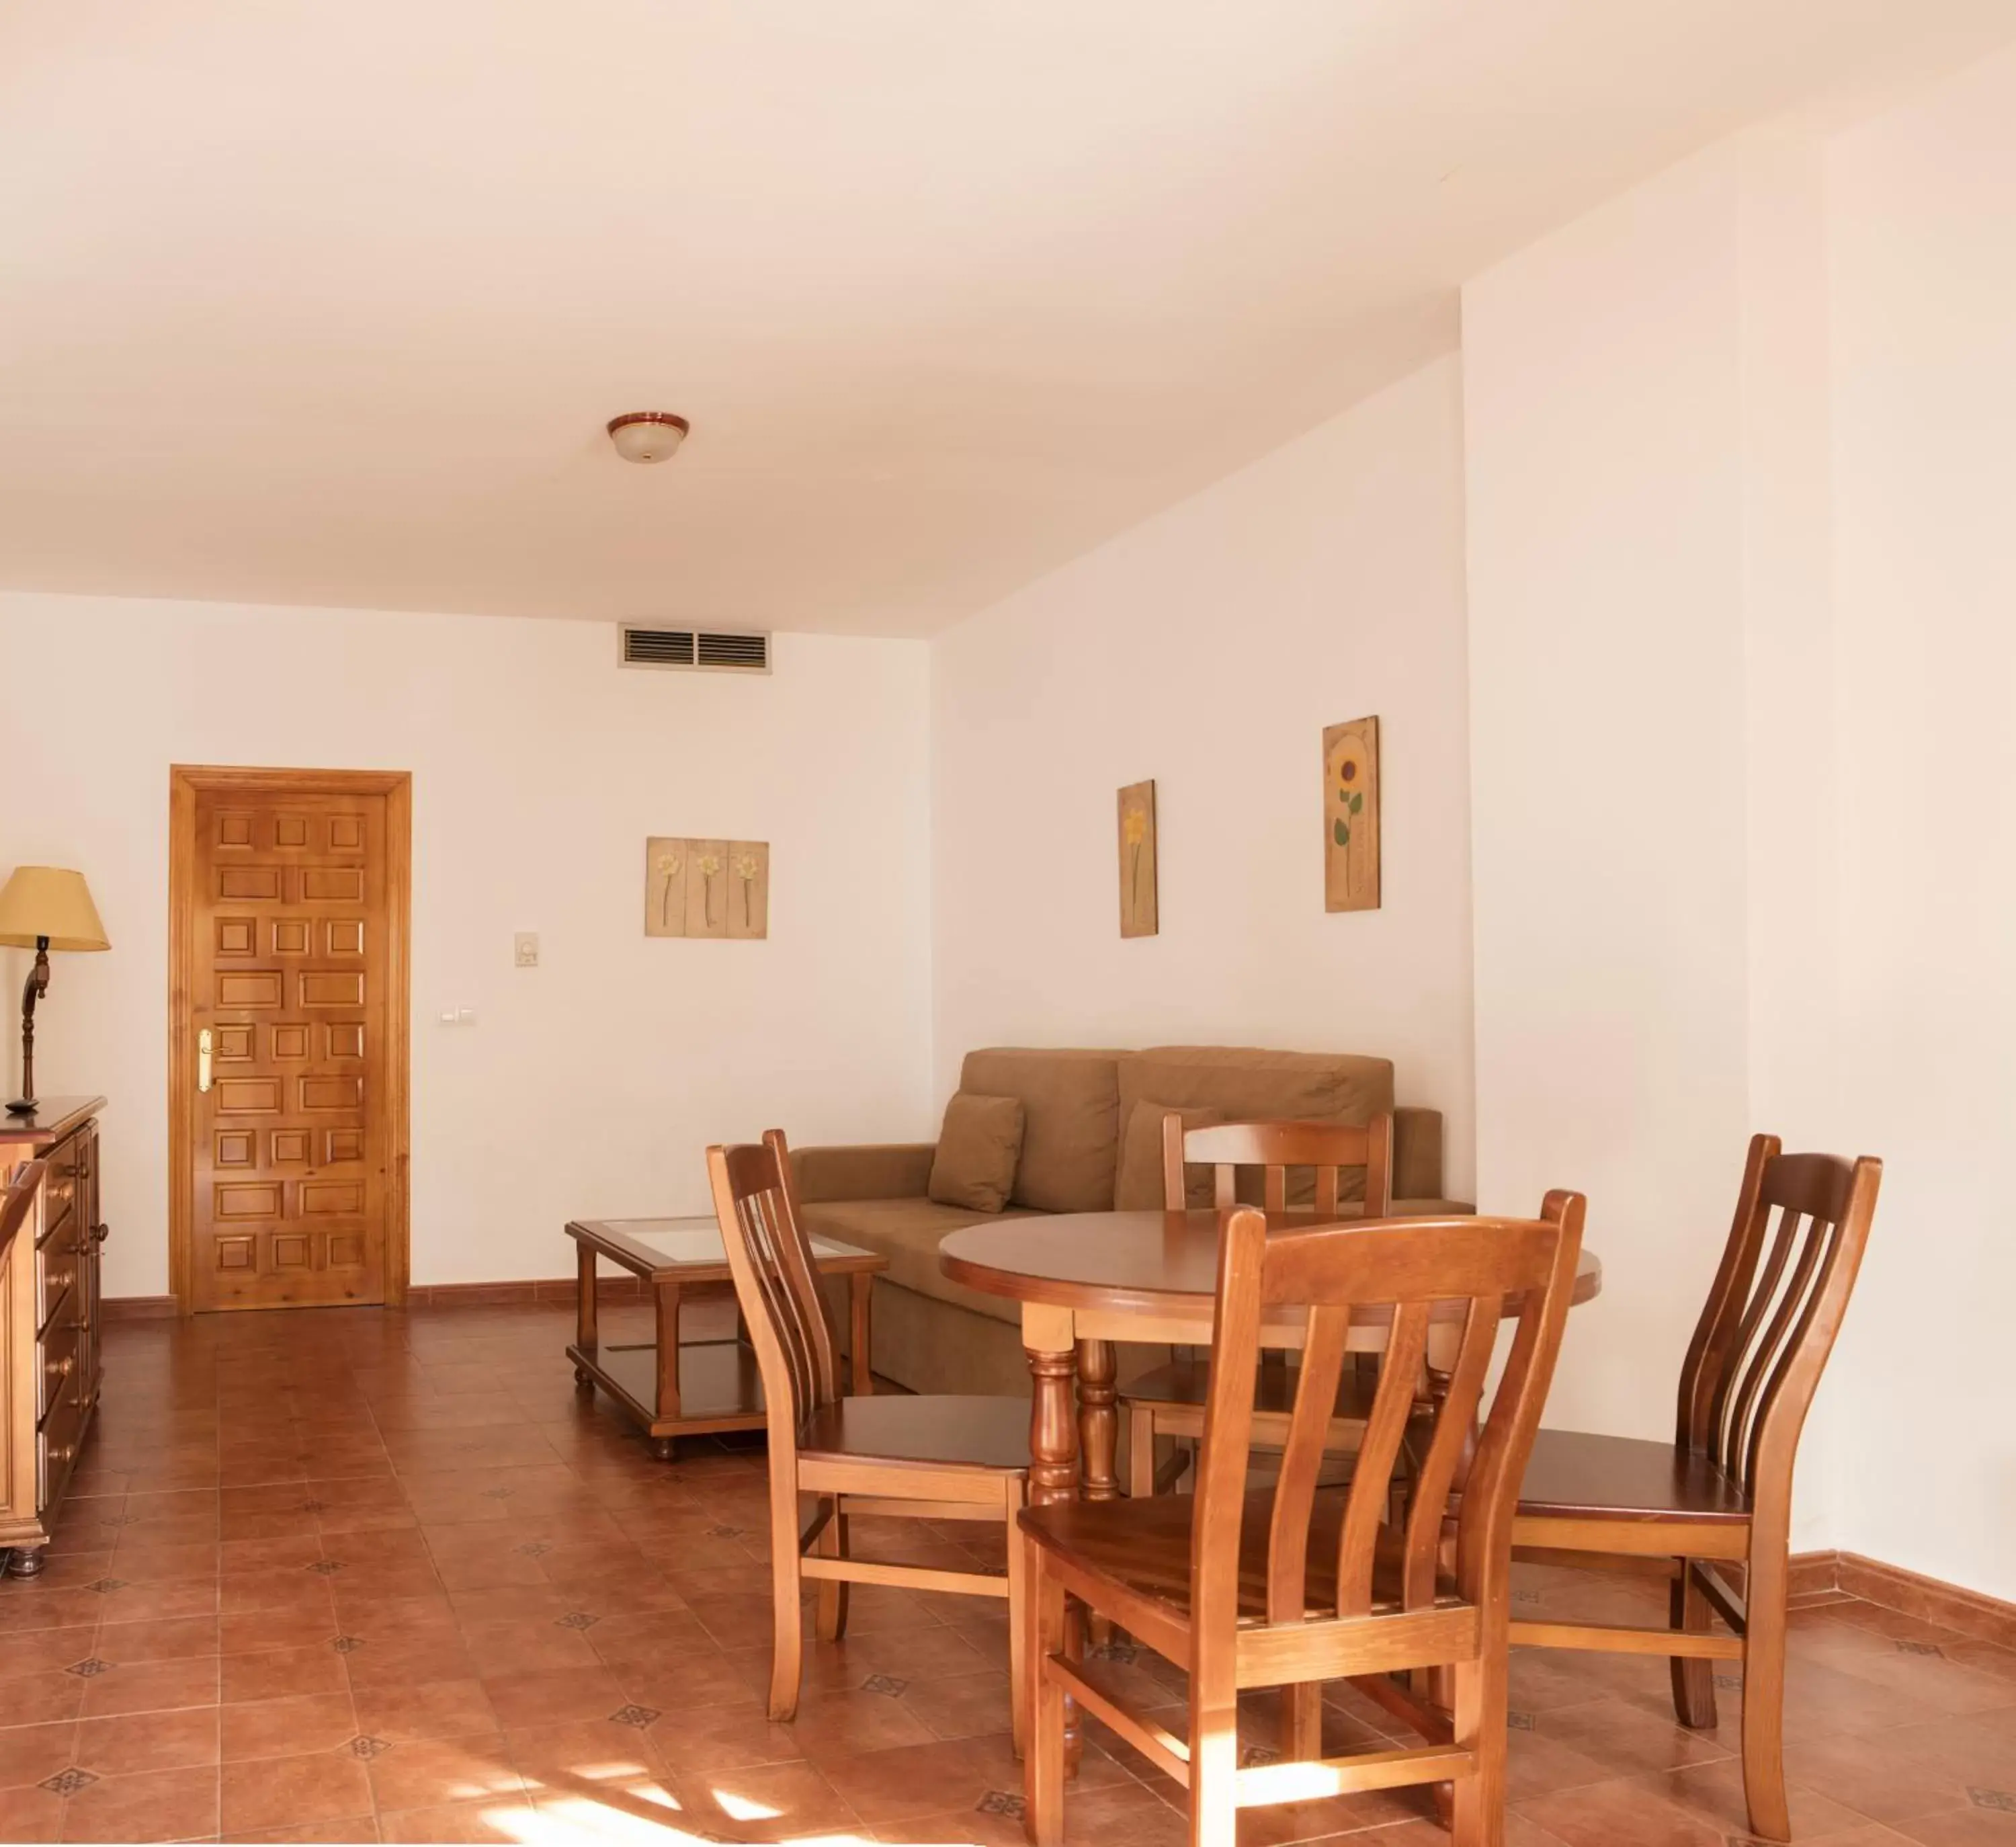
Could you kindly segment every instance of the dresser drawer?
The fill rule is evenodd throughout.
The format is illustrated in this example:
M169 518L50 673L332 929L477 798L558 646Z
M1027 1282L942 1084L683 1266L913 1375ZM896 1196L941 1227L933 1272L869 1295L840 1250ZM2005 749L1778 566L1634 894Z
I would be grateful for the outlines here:
M66 1215L74 1211L81 1191L80 1136L72 1136L49 1156L44 1187L44 1241L47 1241Z
M38 1289L37 1326L38 1333L45 1330L66 1298L75 1294L83 1262L74 1237L46 1244L36 1253ZM78 1319L74 1306L60 1311L71 1321Z
M65 1483L80 1442L85 1407L81 1380L74 1371L62 1382L53 1406L43 1418L37 1440L38 1506L46 1507Z
M85 1365L83 1331L75 1310L78 1305L74 1301L69 1307L59 1304L56 1319L38 1343L38 1392L37 1410L38 1420L45 1420L59 1402L68 1382L80 1374Z

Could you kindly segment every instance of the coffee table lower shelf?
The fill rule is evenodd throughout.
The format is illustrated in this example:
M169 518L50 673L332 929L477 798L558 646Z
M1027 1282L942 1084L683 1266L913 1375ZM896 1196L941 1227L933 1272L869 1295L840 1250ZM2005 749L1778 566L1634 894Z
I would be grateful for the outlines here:
M763 1428L765 1403L754 1350L740 1339L682 1343L679 1349L679 1408L675 1415L661 1418L655 1409L659 1392L657 1346L653 1342L584 1347L571 1344L567 1352L575 1364L577 1384L600 1385L644 1428L660 1460L671 1460L671 1446L677 1437Z

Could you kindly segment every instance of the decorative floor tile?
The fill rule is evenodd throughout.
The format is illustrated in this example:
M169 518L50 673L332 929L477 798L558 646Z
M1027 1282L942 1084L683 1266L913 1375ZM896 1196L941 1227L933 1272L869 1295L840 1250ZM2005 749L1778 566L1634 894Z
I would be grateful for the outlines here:
M366 1645L362 1639L347 1635L338 1635L331 1643L332 1648L340 1654L349 1654L362 1648Z
M88 1590L103 1594L109 1593L127 1587L127 1581L112 1577L105 1577L92 1582L85 1587Z
M81 1661L69 1666L63 1671L68 1674L85 1679L95 1678L112 1670L114 1663L94 1657Z
M1969 1787L1967 1792L1971 1802L1976 1807L1993 1812L2016 1813L2016 1792Z
M531 1558L543 1557L553 1549L549 1543L542 1540L534 1540L518 1546L513 1549L520 1555Z
M975 1806L975 1812L1017 1819L1021 1818L1026 1812L1025 1798L1021 1795L1002 1791L989 1791L981 1797Z
M90 1786L99 1780L94 1773L77 1767L70 1767L43 1780L38 1787L59 1795L68 1796Z
M325 1559L313 1562L306 1568L309 1572L325 1577L333 1575L346 1568L342 1561Z
M894 1698L898 1696L906 1690L909 1683L905 1679L877 1673L869 1676L861 1683L861 1690Z
M607 1716L613 1723L640 1730L648 1727L662 1715L660 1709L635 1704L627 1704Z
M599 1619L594 1615L578 1611L566 1614L555 1619L555 1626L577 1631L584 1631L595 1626Z
M358 1758L369 1760L393 1749L391 1742L371 1736L360 1735L351 1741L348 1748L351 1754Z

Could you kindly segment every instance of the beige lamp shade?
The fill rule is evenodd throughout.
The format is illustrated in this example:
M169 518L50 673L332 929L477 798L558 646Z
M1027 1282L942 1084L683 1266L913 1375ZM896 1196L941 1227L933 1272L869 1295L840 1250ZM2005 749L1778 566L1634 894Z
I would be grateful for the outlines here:
M83 875L73 869L24 865L16 868L0 891L0 945L33 948L45 937L50 949L64 951L108 950L110 944Z

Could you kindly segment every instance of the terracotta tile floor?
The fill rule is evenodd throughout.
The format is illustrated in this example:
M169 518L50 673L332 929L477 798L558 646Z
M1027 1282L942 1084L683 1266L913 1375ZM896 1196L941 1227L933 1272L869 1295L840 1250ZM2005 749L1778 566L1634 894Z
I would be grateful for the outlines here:
M859 1590L850 1637L814 1652L799 1721L772 1726L759 1705L769 1638L761 1451L699 1446L675 1467L656 1464L607 1406L574 1392L562 1311L453 1309L396 1315L362 1310L117 1324L109 1331L105 1410L43 1576L0 1586L0 1840L663 1842L690 1836L988 1844L1020 1841L1018 1773L1008 1746L1003 1612L969 1599ZM1838 1847L2016 1847L2016 1654L1858 1602L1838 1599L1800 1612L1791 1677L1790 1753L1801 1839ZM1731 1692L1718 1732L1684 1732L1672 1722L1661 1662L1524 1652L1515 1660L1511 1847L1714 1847L1744 1838ZM1147 1847L1184 1838L1173 1788L1097 1729L1067 1812L1077 1839ZM1446 1838L1413 1800L1381 1795L1249 1813L1242 1832L1264 1845L1341 1834L1366 1847L1423 1847ZM998 1563L999 1539L986 1532L859 1521L859 1543L925 1561ZM1633 1615L1636 1588L1569 1574L1521 1573L1525 1607ZM1179 1677L1148 1654L1107 1664L1146 1701L1179 1702ZM1330 1714L1334 1749L1368 1737L1373 1710L1347 1697Z

